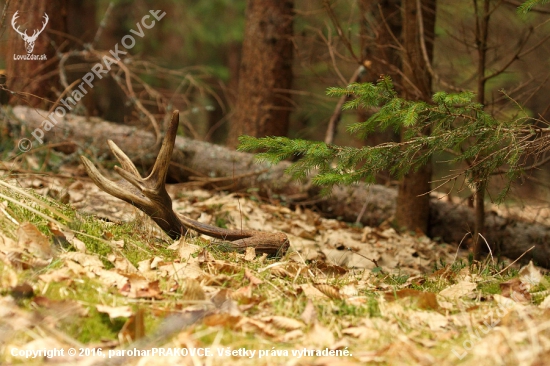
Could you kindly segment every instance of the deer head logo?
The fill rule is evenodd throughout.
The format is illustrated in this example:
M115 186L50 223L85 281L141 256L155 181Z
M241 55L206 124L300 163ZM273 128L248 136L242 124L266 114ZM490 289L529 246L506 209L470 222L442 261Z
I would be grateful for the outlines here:
M47 24L49 19L47 14L45 12L44 17L45 21L43 23L42 29L38 30L35 29L31 37L27 35L27 29L23 32L19 30L19 25L16 29L16 20L18 17L18 11L16 11L12 18L11 24L14 30L21 36L25 43L25 47L28 53L32 53L35 45L35 42L37 38L45 28Z

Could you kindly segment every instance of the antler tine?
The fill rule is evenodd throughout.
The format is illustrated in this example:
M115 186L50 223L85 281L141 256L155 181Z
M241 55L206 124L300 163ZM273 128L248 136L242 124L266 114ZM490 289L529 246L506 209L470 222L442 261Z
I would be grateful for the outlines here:
M127 171L136 176L140 177L139 171L137 169L129 157L111 140L108 140L108 144L112 152L121 165L123 169Z
M157 193L164 189L167 174L175 142L179 121L179 110L175 110L173 113L168 131L167 131L159 153L149 176L144 181L150 182L152 186L151 189Z
M144 183L144 179L139 176L140 175L136 176L125 170L115 165L114 169L121 177L130 183L141 191L145 191L148 189L145 185Z
M103 177L92 163L82 155L81 158L89 176L100 189L135 206L152 218L162 230L174 239L181 237L190 229L209 236L226 240L236 240L229 243L233 250L242 251L247 247L254 247L259 252L275 255L283 255L289 247L288 237L283 233L269 233L253 230L231 230L205 224L177 214L172 207L172 201L165 188L165 181L175 142L179 119L179 111L175 110L169 127L151 173L147 178L141 178L135 166L123 151L110 140L109 145L122 166L114 168L123 179L115 183Z
M144 197L131 193L126 187L122 187L104 177L96 168L92 162L85 157L81 155L81 160L89 176L96 185L104 191L109 194L127 202L131 204L136 204L142 206L146 206L150 204Z

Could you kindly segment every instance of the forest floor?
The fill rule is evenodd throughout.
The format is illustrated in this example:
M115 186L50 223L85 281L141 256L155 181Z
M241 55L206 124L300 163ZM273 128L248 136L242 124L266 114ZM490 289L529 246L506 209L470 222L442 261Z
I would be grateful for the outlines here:
M129 205L100 191L91 181L58 175L18 175L0 171L0 364L4 364L137 365L361 365L365 364L406 365L544 365L550 354L550 278L532 264L521 268L507 260L489 258L482 263L469 260L467 252L422 236L397 234L390 226L359 227L324 218L307 209L295 209L264 203L254 197L169 186L175 210L197 220L223 227L283 231L289 235L292 250L281 258L268 258L251 250L241 254L226 251L224 245L205 237L190 235L176 241L168 239L151 221Z

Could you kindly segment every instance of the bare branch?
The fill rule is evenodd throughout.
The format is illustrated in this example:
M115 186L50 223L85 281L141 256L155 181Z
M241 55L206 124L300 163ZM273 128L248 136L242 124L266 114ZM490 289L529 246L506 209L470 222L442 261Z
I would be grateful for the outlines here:
M347 37L346 38L339 23L338 19L331 6L328 0L324 0L323 4L324 4L326 10L332 22L335 27L340 38L350 53L357 63L357 64L361 64L360 58L356 56L353 50L351 43Z
M325 143L329 144L333 143L334 138L340 119L341 119L342 109L343 106L348 97L347 95L342 95L339 99L337 104L336 104L334 112L331 117L327 129L325 139ZM355 71L348 83L348 85L357 82L362 72L365 68L362 64Z
M423 13L421 4L421 0L416 0L418 22L420 38L420 44L424 61L429 72L435 82L437 82L451 90L459 92L463 92L465 90L450 84L443 80L441 78L434 70L430 61L427 50L425 36L424 32L423 17Z

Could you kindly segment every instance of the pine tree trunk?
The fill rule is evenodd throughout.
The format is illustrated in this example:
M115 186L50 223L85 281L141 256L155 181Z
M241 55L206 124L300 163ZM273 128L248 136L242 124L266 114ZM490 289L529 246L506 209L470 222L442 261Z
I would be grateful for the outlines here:
M476 44L478 56L477 89L477 102L485 106L485 92L486 80L485 76L486 66L486 62L488 47L488 35L490 15L490 0L484 0L482 6L482 13L480 14L476 0L473 5L476 7L476 15L477 19L476 26ZM484 234L485 218L485 192L487 185L487 181L482 178L474 176L473 180L476 188L475 195L475 221L473 237L473 246L472 251L476 260L481 260L483 251L484 242L482 238Z
M274 136L286 136L288 130L290 109L290 95L284 91L291 88L292 74L293 47L291 38L293 33L293 0L248 0L246 12L246 21L241 64L240 68L238 92L234 115L231 121L230 134L228 142L229 146L236 146L240 135L246 134L255 137Z
M421 35L417 5L417 0L403 0L403 42L404 52L402 60L403 64L403 73L402 94L406 99L430 100L432 92L431 85L431 76L428 71L425 58L422 53L421 42L425 43L428 61L431 62L433 51L433 42L435 23L436 0L424 0L418 1L421 5L423 22L423 33ZM430 210L428 193L431 188L430 183L432 172L431 159L426 164L412 171L404 176L399 186L395 219L397 226L414 231L428 232L429 216ZM424 133L428 134L431 132L427 129Z
M359 4L362 17L360 25L361 43L361 49L363 53L363 59L370 61L371 64L363 79L364 82L375 82L383 75L387 75L391 77L394 83L396 90L400 91L401 78L399 72L402 64L399 49L399 41L402 36L402 27L401 0L361 0Z
M401 91L401 78L399 72L401 68L401 55L399 51L399 40L402 35L401 0L361 0L359 4L362 17L360 25L361 43L361 49L363 53L363 59L370 63L370 66L360 82L376 82L383 74L391 77L397 91ZM399 142L399 134L389 128L388 130L374 132L368 135L365 141L366 145L373 146L392 141ZM358 120L363 123L372 115L372 111L359 108L357 114ZM391 179L389 172L381 172L377 177L377 183L383 184Z

